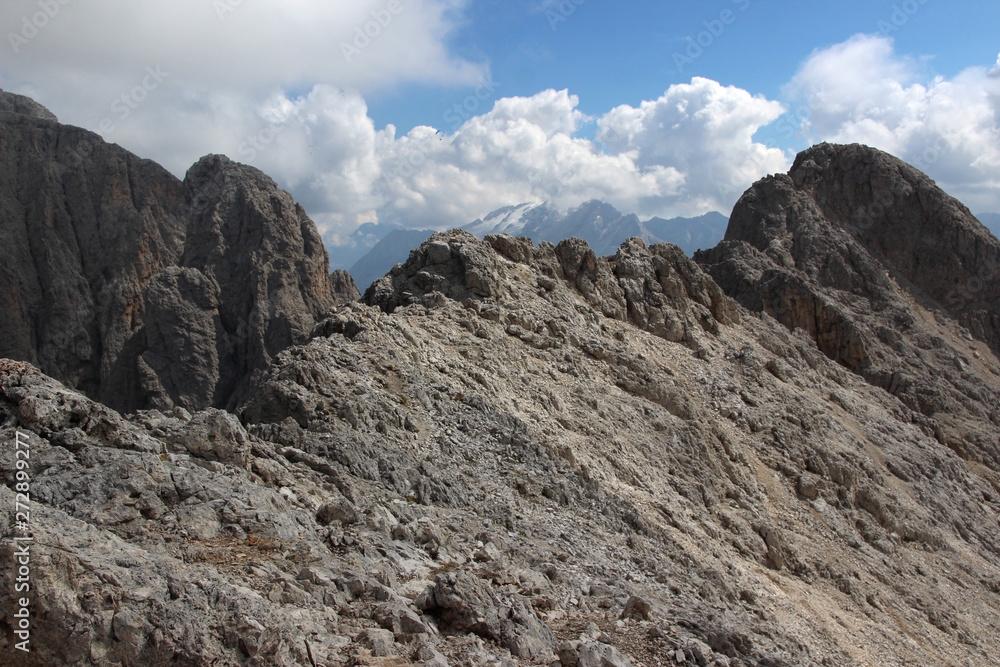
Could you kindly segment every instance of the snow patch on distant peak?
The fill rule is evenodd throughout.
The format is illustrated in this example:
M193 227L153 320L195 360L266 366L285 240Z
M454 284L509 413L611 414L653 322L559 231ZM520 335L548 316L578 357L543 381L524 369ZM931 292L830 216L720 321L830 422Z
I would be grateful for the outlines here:
M538 209L543 209L549 205L545 202L539 202L535 201L501 208L488 214L485 218L479 219L465 226L466 230L480 237L493 233L504 233L514 235L520 233L532 218L530 214Z

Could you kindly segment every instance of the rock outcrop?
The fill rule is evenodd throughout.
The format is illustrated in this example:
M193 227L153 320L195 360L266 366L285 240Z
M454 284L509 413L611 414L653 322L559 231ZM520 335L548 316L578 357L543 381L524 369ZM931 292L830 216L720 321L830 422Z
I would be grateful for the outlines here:
M528 239L489 234L483 242L464 230L443 234L437 234L366 291L364 301L391 313L397 308L442 297L467 302L480 313L485 306L491 317L494 313L488 302L506 303L520 299L518 288L527 279L543 294L568 288L581 294L590 308L609 318L630 323L657 336L696 347L703 332L717 332L720 324L729 324L739 318L732 303L706 274L676 246L661 243L648 248L639 238L625 242L614 257L600 258L580 239L567 239L554 246L546 242L534 247ZM574 328L558 322L571 322L580 316L561 299L544 301L544 313L524 299L522 315L513 316L508 325L526 340L544 344L550 334L562 339L573 335ZM535 266L538 275L526 277L522 271L511 270L511 263Z
M1000 443L979 424L1000 424L1000 396L988 362L1000 348L1000 243L960 204L914 168L878 150L856 145L840 146L822 144L800 154L789 174L767 177L748 190L735 207L724 243L696 256L723 289L752 311L767 313L789 327L804 330L827 356L886 390L923 416L941 439L967 459L1000 465ZM973 340L986 343L979 348L968 344Z
M306 340L317 319L335 305L358 294L348 276L329 277L326 251L313 223L291 197L260 172L217 155L204 158L190 170L183 183L151 161L141 159L85 130L58 124L54 116L29 99L0 92L0 213L0 306L6 315L0 323L0 356L29 361L52 376L119 410L180 405L191 409L235 405L253 371L264 368L277 351Z
M343 269L336 269L331 274L331 288L337 305L343 305L361 299L361 294L355 280L349 272Z

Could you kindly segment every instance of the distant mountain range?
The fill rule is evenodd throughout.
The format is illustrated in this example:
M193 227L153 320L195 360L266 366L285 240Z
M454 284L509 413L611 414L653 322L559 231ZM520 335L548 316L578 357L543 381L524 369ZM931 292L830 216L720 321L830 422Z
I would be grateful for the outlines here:
M349 272L362 292L370 284L387 273L394 265L405 261L412 249L417 247L425 240L433 234L433 230L416 230L395 228L382 238L363 256L350 267Z
M575 237L586 240L598 255L612 255L626 238L639 237L648 243L669 242L679 246L689 255L699 249L714 247L724 236L728 220L722 213L713 212L694 218L673 218L669 220L657 217L642 222L635 214L623 214L610 204L597 200L591 200L563 215L546 204L525 204L498 209L484 218L467 225L465 229L481 237L491 233L505 233L530 237L536 242L545 241L556 243L566 238Z
M721 213L713 212L694 218L665 219L657 217L642 222L635 214L623 214L610 204L596 200L591 200L563 215L547 203L530 202L501 208L465 226L466 230L481 238L493 233L505 233L516 236L526 236L537 242L546 241L557 243L565 238L576 237L585 240L599 256L614 254L621 243L630 237L638 237L649 243L668 242L680 246L689 256L698 249L714 247L724 237L728 219ZM396 228L386 231L385 226L369 223L355 232L358 244L381 234L380 239L348 269L362 290L398 263L406 260L410 251L432 234L432 230L409 230Z
M337 244L327 244L331 268L348 270L365 255L380 241L392 232L403 229L400 225L389 223L365 223L360 226L344 240Z

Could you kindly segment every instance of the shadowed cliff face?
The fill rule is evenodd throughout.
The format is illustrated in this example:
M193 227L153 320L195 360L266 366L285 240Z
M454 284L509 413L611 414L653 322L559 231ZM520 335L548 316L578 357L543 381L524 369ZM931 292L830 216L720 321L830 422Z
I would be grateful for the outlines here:
M191 169L184 184L150 160L143 160L83 129L60 125L54 116L29 99L4 93L0 95L0 256L0 305L8 315L0 324L0 356L31 361L47 373L115 408L126 411L152 406L225 407L239 394L243 383L281 349L306 340L315 319L338 301L329 277L327 255L313 223L291 197L258 171L215 155L203 159Z
M916 169L881 151L857 145L839 146L823 144L799 154L789 174L766 177L745 193L735 207L725 239L719 246L696 257L727 293L751 310L765 312L789 327L804 330L827 356L856 372L928 417L939 417L946 425L937 435L964 456L978 460L984 457L1000 463L998 446L972 425L984 416L976 406L980 397L989 397L987 404L997 405L997 390L968 370L1000 350L1000 242L959 203ZM972 339L985 344L977 348L968 344Z
M186 230L187 203L181 182L157 165L104 142L96 134L59 124L44 114L25 115L4 110L0 114L0 256L0 279L6 315L0 323L0 355L32 361L51 375L115 406L130 402L117 381L119 358L142 326L144 290L155 274L181 259ZM25 108L4 95L6 109Z

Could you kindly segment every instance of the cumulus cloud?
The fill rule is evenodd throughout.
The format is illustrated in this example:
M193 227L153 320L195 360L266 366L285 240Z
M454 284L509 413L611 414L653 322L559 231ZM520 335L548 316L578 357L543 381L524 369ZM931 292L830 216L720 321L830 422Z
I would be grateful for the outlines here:
M781 104L732 86L725 87L715 81L696 77L691 83L671 86L658 100L644 102L637 108L622 106L615 108L598 121L599 129L597 137L613 151L631 157L639 168L652 168L658 165L670 166L685 175L685 183L678 197L664 199L663 204L671 204L682 214L702 213L708 210L729 210L741 193L756 179L767 174L787 169L790 161L783 151L754 141L753 136L758 130L779 118L786 110Z
M529 97L508 97L494 103L494 87L486 67L452 56L445 43L467 0L360 0L349 3L302 0L280 6L236 0L197 0L65 3L49 2L55 10L38 22L39 0L9 0L0 7L0 23L9 26L43 23L4 50L0 86L38 98L67 122L99 131L106 139L159 161L179 176L201 155L217 151L262 169L292 191L332 239L366 221L390 221L409 226L438 228L463 224L501 205L545 199L564 209L592 198L606 199L625 210L647 215L725 210L755 177L788 165L781 152L753 142L752 134L780 112L777 104L704 79L669 89L662 99L633 108L621 106L602 118L587 118L578 108L579 100L567 91L546 90ZM441 128L419 127L399 136L395 127L375 128L364 99L403 82L479 89L443 113ZM597 121L599 142L583 138Z
M445 43L466 0L354 0L347 2L307 0L285 3L264 3L241 0L157 0L64 2L60 0L6 0L0 7L0 24L8 28L0 55L0 87L31 95L56 112L63 121L100 131L107 139L150 154L176 173L207 151L231 151L262 128L259 114L277 95L304 94L321 84L363 96L402 83L469 85L485 75L484 66L452 56ZM149 67L163 73L155 86L147 86Z
M950 79L925 75L917 61L898 55L890 38L860 34L843 43L813 53L800 68L784 91L789 97L806 101L809 108L808 126L816 140L865 143L887 151L923 169L944 188L976 210L1000 210L1000 68L972 67Z
M677 170L662 165L642 170L627 156L605 154L591 141L574 136L585 118L577 109L578 99L566 91L547 90L530 97L503 98L490 111L467 121L451 135L441 135L432 128L418 128L393 142L383 157L384 176L379 185L387 200L382 214L433 226L463 224L490 210L514 202L546 199L565 209L591 197L617 201L632 208L644 197L676 193L684 178Z
M127 3L98 0L61 4L59 0L8 0L0 6L1 24L13 27L0 54L0 87L31 95L57 113L63 121L100 131L105 138L160 162L180 177L199 156L216 151L264 170L295 195L334 244L363 222L378 221L428 229L461 225L505 204L547 200L563 210L595 197L642 216L697 215L713 209L725 212L756 178L788 169L791 154L755 139L755 134L787 112L782 103L704 78L670 86L658 99L616 107L597 117L585 116L571 91L545 90L528 97L497 98L488 67L453 56L446 43L468 0L359 0L349 3L304 0L278 5L231 0L137 0ZM861 36L811 55L784 91L789 100L808 107L807 127L816 139L869 142L919 164L957 196L980 210L1000 210L996 197L1000 158L996 116L1000 107L1000 67L971 69L951 79L922 80L920 63L896 55L889 39ZM417 127L401 135L395 126L375 127L365 99L402 83L452 86L456 103L442 111L440 127ZM35 21L41 5L57 9Z
M635 108L620 106L599 119L588 118L578 109L579 99L567 91L546 90L529 97L501 98L489 111L470 117L451 132L423 125L399 137L393 125L377 131L367 115L363 100L343 95L328 87L317 87L308 95L292 100L275 100L267 115L281 119L269 146L242 145L247 158L270 173L282 173L307 208L333 232L373 219L412 226L440 228L464 224L496 208L513 203L547 200L563 210L595 197L641 215L699 214L712 209L727 209L757 176L788 168L788 157L751 140L757 129L782 113L782 106L703 78L670 88L661 99ZM597 141L580 136L584 127L597 121ZM309 144L315 144L305 167L295 160Z

